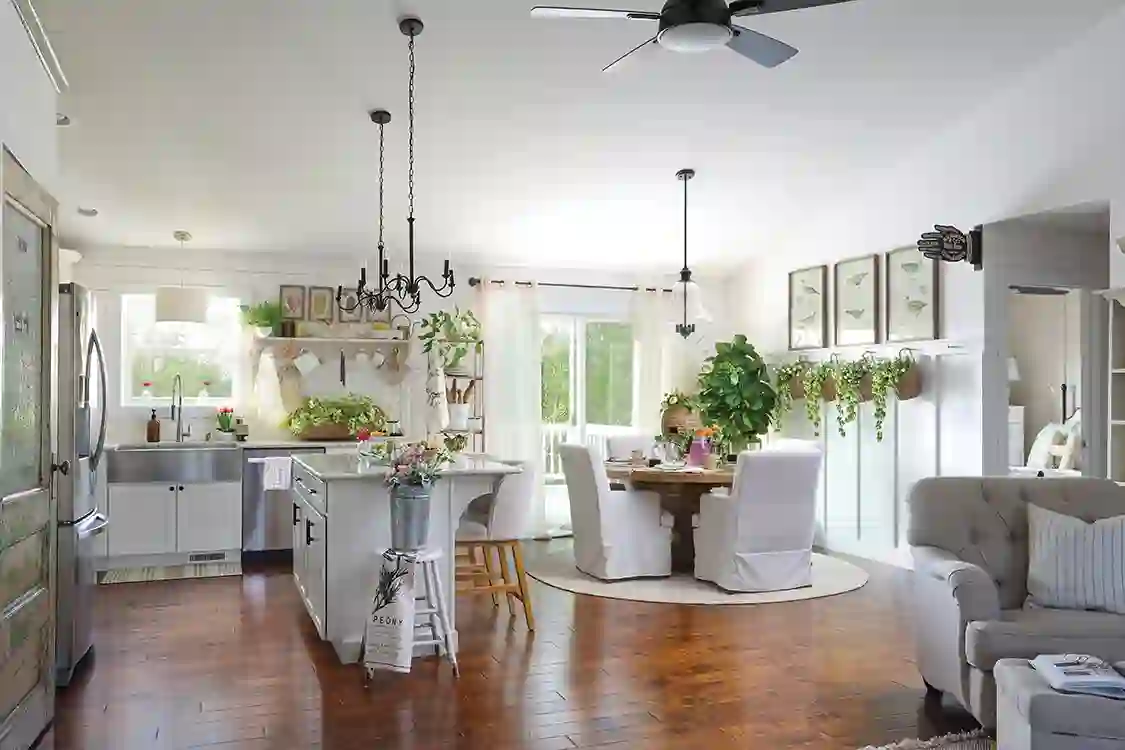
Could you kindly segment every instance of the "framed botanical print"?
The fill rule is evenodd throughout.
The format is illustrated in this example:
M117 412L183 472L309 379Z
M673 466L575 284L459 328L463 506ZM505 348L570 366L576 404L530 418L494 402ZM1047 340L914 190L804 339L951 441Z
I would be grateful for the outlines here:
M328 287L313 286L308 289L309 298L308 303L308 320L317 322L332 323L334 318L333 309L335 307L334 290Z
M798 270L789 273L789 300L788 311L789 333L789 350L825 348L827 344L827 266L822 265Z
M306 313L306 290L305 286L284 285L280 286L279 300L283 320L304 320Z
M337 320L341 323L359 323L363 322L363 306L360 305L356 289L352 288L342 288L341 293L340 302Z
M835 329L834 344L840 346L874 344L879 342L879 256L871 255L837 263L834 267L834 325Z
M938 338L940 314L939 266L937 261L926 257L915 247L906 247L886 253L885 266L887 279L886 286L886 338L888 342L903 342Z

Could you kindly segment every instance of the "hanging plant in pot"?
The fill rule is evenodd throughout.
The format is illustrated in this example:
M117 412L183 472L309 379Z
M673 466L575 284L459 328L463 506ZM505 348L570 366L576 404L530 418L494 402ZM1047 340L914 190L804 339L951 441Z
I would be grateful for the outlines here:
M807 367L804 371L802 381L805 398L806 416L813 427L815 436L819 437L822 423L822 401L830 401L835 399L835 387L833 381L834 368L830 362L824 362Z
M732 453L742 450L768 432L771 414L776 404L776 395L765 363L744 335L739 334L730 342L716 343L716 353L706 360L698 378L699 394L697 398L700 413L705 423L718 427L728 451Z
M785 415L791 410L793 401L803 399L805 395L803 380L804 372L807 368L807 364L804 360L796 362L780 365L776 368L774 381L777 398L774 410L771 416L771 420L776 428L780 428Z
M897 389L908 380L908 375L912 375L914 383L906 383L913 393L910 399L918 394L912 390L919 382L913 357L906 349L893 359L873 359L870 364L871 385L877 441L882 441L884 436L884 425L887 412L888 392L893 389Z
M417 551L425 547L428 539L432 485L441 477L443 467L449 461L449 455L445 450L431 451L424 442L404 445L390 456L390 468L384 480L390 488L391 502L391 523L392 549L401 552Z
M834 364L834 377L838 401L837 410L837 424L840 437L846 437L846 426L857 420L859 403L864 400L861 391L869 369L867 359L863 358L855 361L846 361L837 359Z
M482 349L482 337L481 324L471 310L460 311L458 307L451 311L437 311L424 318L420 325L419 339L423 344L423 352L428 354L435 351L441 356L446 374L467 377L474 377L477 373L469 371L474 363L471 358L467 359L470 352L480 353Z

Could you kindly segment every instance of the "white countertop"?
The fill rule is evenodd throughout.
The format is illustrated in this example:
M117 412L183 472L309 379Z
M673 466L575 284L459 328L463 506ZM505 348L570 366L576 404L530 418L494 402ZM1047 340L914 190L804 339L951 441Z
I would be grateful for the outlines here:
M240 442L193 440L185 441L189 445L203 447L224 447L250 449L300 449L304 448L315 449L322 448L328 450L355 451L355 442L350 440L340 441L307 441L294 438L264 439L251 439ZM173 441L161 441L156 443L130 442L115 444L109 444L105 447L109 450L124 446L135 448L140 447L148 447L157 448L178 445Z
M373 465L357 456L354 452L348 453L311 454L294 456L293 460L306 468L321 480L382 480L388 470L387 466ZM442 470L442 477L480 475L491 475L495 476L522 473L519 467L501 463L479 455L459 455Z

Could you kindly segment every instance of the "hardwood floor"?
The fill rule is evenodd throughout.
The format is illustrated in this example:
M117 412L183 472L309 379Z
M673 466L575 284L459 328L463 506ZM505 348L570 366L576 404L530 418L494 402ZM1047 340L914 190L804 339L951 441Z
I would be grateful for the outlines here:
M56 724L42 745L57 750L117 750L206 747L216 750L261 750L267 748L560 750L573 747L654 748L854 748L969 728L973 721L952 706L927 706L913 662L906 572L868 563L873 580L861 591L829 599L748 607L694 607L635 603L577 596L531 583L538 631L530 636L523 621L484 597L461 597L458 602L462 677L455 681L446 663L417 659L410 675L380 674L365 692L360 667L339 665L330 646L318 640L285 569L264 569L236 578L114 585L98 589L94 659L59 697ZM530 544L529 555L543 552Z

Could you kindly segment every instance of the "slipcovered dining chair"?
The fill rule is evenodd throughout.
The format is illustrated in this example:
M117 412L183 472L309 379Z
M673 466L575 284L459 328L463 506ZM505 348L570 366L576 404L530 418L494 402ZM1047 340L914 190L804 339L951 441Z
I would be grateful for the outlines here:
M815 532L817 491L823 456L818 446L740 453L733 485L729 493L718 489L701 496L699 513L693 517L695 551L695 578L713 583L728 592L759 592L787 590L811 585L812 546Z
M619 434L608 436L606 440L606 448L607 458L620 460L631 459L633 450L640 450L646 458L653 457L655 444L653 437L633 434Z
M570 501L576 565L579 570L593 577L606 581L647 577L665 577L671 575L671 533L673 517L661 509L658 493L630 489L611 489L602 457L596 448L582 445L561 445L560 451Z
M534 619L526 578L520 536L525 533L533 507L534 495L538 478L534 461L501 461L521 469L521 473L503 477L496 492L475 498L463 514L455 536L457 551L468 557L468 562L457 566L457 580L468 585L459 589L460 593L491 594L494 605L499 605L498 595L503 594L507 600L510 614L516 615L515 601L521 602L529 631L534 629Z

